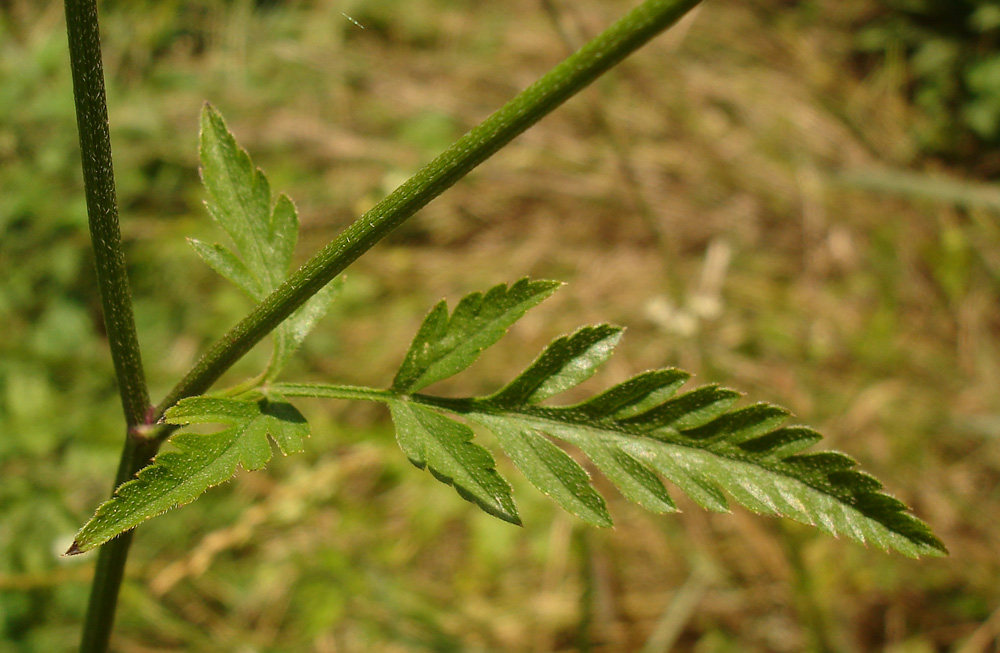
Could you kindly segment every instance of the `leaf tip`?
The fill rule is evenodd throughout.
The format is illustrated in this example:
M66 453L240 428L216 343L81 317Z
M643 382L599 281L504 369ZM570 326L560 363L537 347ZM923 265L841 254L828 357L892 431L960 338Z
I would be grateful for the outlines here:
M936 541L929 543L930 548L923 554L929 557L946 557L950 556L950 552L945 544L939 539L935 538Z
M63 557L68 557L78 555L85 553L85 550L82 549L79 544L75 539L67 551L63 553Z
M220 112L210 101L206 100L202 106L202 116L203 118L219 116Z

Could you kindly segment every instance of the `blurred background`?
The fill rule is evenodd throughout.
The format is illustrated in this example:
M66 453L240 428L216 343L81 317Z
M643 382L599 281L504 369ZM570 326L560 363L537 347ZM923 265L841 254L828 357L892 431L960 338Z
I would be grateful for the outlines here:
M1000 650L1000 304L1000 91L1000 8L991 0L751 0L709 3L504 150L350 268L341 297L285 377L386 386L431 303L527 275L569 282L443 392L488 393L519 372L549 340L586 322L613 321L629 328L616 356L582 391L592 392L648 368L675 365L787 408L827 436L823 447L848 451L927 521L952 551L949 558L913 561L824 536L811 528L746 513L707 515L675 492L683 513L656 517L628 504L599 477L617 524L611 531L583 527L530 487L505 460L500 468L514 485L526 527L517 528L486 516L403 458L381 406L300 401L314 428L308 451L233 481L139 529L122 592L115 651L806 651L981 652ZM158 401L209 344L249 309L248 301L200 262L184 238L223 239L203 209L197 167L197 123L202 102L212 101L277 190L289 193L300 209L302 261L449 143L630 7L633 0L258 0L108 1L101 3L109 107L123 229L151 394ZM73 535L111 488L123 427L92 271L61 2L0 1L0 612L0 651L51 652L75 647L94 557L60 558ZM262 345L227 377L234 382L259 371L269 354Z

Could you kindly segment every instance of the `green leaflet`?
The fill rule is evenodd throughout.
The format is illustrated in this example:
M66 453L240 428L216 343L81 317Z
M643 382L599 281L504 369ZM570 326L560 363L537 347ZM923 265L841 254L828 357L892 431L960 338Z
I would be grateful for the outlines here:
M524 428L502 417L480 414L471 417L486 427L495 434L503 449L517 467L533 485L545 494L551 497L570 513L591 524L603 527L611 526L613 522L602 497L590 484L590 477L584 469L566 453L530 427Z
M141 470L135 479L120 486L113 497L102 505L77 535L69 553L82 553L97 546L151 518L172 508L191 502L210 487L223 483L232 477L238 465L247 470L256 470L265 466L272 454L268 436L275 441L283 454L299 453L309 432L307 422L295 408L283 400L262 398L251 400L201 396L183 400L166 412L166 422L173 424L223 424L229 427L212 434L179 433L170 440L177 450L159 454L152 464Z
M326 314L331 304L343 286L343 279L337 279L325 286L283 322L273 334L274 342L273 352L265 377L265 382L274 380L300 346L306 337Z
M389 400L389 405L397 431L397 438L401 448L414 465L422 469L426 466L440 481L454 486L462 497L477 504L488 513L515 524L521 523L511 495L511 488L496 471L493 457L487 450L472 442L473 433L468 427L423 406L398 400Z
M220 244L210 244L194 239L188 239L188 241L198 254L212 269L235 285L249 297L253 299L261 295L260 284L247 267L232 251Z
M828 532L913 557L945 555L946 547L901 502L883 492L881 482L855 469L856 461L839 452L801 453L822 437L804 426L783 427L789 413L776 406L761 403L733 410L740 393L711 384L677 395L690 375L674 368L644 372L581 403L556 408L538 403L585 381L607 360L621 336L621 328L609 325L590 326L554 340L524 372L491 396L480 398L443 398L413 392L464 369L519 316L555 289L550 285L533 294L526 279L510 287L502 286L464 298L450 318L444 303L437 305L424 321L390 390L307 384L279 384L273 387L287 396L315 396L388 402L396 424L399 444L408 457L493 514L510 498L489 454L471 442L472 431L439 413L448 412L474 421L493 432L504 450L529 481L567 510L590 523L603 526L612 524L603 499L580 464L549 439L558 439L577 448L629 499L656 513L677 510L660 478L666 478L705 509L724 512L729 510L728 496L754 512L788 517ZM515 515L512 502L500 516Z
M536 403L576 386L594 374L600 366L609 358L623 331L621 327L603 325L583 327L573 334L556 339L542 353L524 372L502 389L487 399L490 403L497 406L513 406Z
M279 286L286 276L297 238L298 226L297 214L290 200L282 195L273 207L270 186L262 171L254 167L248 153L238 146L217 110L206 103L201 116L200 156L202 165L201 177L209 196L207 208L214 219L229 236L239 252L248 271L256 281L256 293L266 293Z
M449 317L445 301L438 303L426 317L414 339L395 378L392 387L396 392L403 394L417 391L437 381L453 376L473 363L481 352L499 340L513 323L519 319L531 308L553 293L562 284L552 281L531 281L523 278L509 287L504 284L498 285L483 293L472 293L461 300L453 313Z
M207 103L202 111L200 146L202 180L210 198L206 205L211 216L228 235L236 247L236 253L219 244L208 244L190 238L190 243L200 257L214 270L238 287L254 301L261 301L283 283L288 274L297 240L299 224L296 208L287 195L281 194L273 204L270 186L262 171L254 167L248 153L239 147L217 110ZM323 317L339 287L338 283L328 285L282 323L273 334L274 350L264 379L273 380L318 321Z
M623 496L652 512L661 513L676 512L677 508L660 479L639 459L634 458L626 451L598 439L579 439L573 442L600 470L604 475L616 485Z

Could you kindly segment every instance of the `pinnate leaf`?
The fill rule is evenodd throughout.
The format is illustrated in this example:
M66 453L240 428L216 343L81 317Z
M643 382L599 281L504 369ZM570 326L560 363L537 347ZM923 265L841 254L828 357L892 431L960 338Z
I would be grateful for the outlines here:
M77 534L70 553L82 553L171 508L191 502L208 489L231 479L238 465L247 470L261 469L271 458L271 448L268 437L274 440L283 454L299 453L309 432L307 422L294 407L280 398L260 398L249 400L214 397L196 397L183 400L166 412L166 422L173 424L222 424L228 428L207 435L187 432L177 433L170 441L177 450L160 453L152 464L140 471L136 478L121 485L113 497L98 508L94 516Z
M805 452L822 437L807 426L784 426L789 414L780 407L762 403L734 409L740 393L710 384L678 395L689 374L673 368L645 372L575 405L545 406L539 403L582 382L608 359L623 330L610 325L594 325L554 340L526 370L496 393L483 398L443 398L413 391L464 369L523 313L555 289L524 280L465 298L451 315L442 302L426 318L392 387L386 390L319 384L269 384L270 397L249 400L202 397L184 400L166 413L169 423L220 423L229 427L212 435L179 434L172 439L178 451L165 453L117 491L80 533L71 552L82 552L174 506L189 502L206 489L231 477L238 464L249 470L262 467L271 456L268 434L285 454L299 450L308 431L303 418L281 396L310 396L381 401L388 404L396 427L398 443L408 458L490 514L514 523L521 523L509 486L497 470L493 455L473 441L474 431L444 413L465 418L493 432L504 451L529 481L568 511L591 524L608 527L612 522L603 498L591 482L589 473L555 441L577 449L630 500L656 513L675 512L676 507L661 479L665 478L705 509L726 512L731 499L755 512L791 518L830 533L910 556L946 554L946 548L904 504L884 492L880 481L856 468L856 462L842 452Z
M494 433L502 448L529 481L567 510L593 525L611 524L605 504L583 467L551 440L560 440L582 452L630 500L656 513L677 510L661 479L667 479L706 510L728 512L730 498L755 512L791 518L828 532L913 557L943 555L947 550L925 524L910 514L903 503L885 493L876 478L855 469L856 461L839 452L802 453L822 438L813 429L784 425L789 412L771 404L757 404L734 409L741 393L711 384L677 394L690 375L674 368L645 372L575 405L552 407L539 403L584 381L609 358L622 330L610 325L589 326L554 340L524 372L493 395L481 398L444 398L413 392L470 364L482 349L496 341L513 320L510 295L528 282L522 281L508 289L504 286L465 298L449 319L446 305L440 303L426 319L391 390L382 391L323 385L276 386L290 395L359 398L388 402L396 422L400 444L412 461L426 465L450 482L458 473L431 459L427 443L448 441L472 448L471 433L436 411L446 411L478 423ZM492 457L481 453L465 457L465 477L496 473ZM463 483L461 491L483 506L488 492L481 483L477 495ZM503 314L502 320L480 318Z

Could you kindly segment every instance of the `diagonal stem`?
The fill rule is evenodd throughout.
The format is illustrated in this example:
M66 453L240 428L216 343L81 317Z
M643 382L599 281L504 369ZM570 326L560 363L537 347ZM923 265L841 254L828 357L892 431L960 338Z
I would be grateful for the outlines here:
M513 139L676 21L701 0L646 0L462 137L429 164L342 232L340 236L321 250L216 343L209 350L156 408L156 418L182 398L203 393L227 370L266 335L326 284L393 230Z
M115 488L148 463L155 451L157 442L141 437L140 430L151 414L150 405L136 332L118 218L107 112L96 0L65 0L65 6L70 58L90 231L106 329L127 427L127 433L115 482ZM129 532L101 550L97 563L81 641L81 652L99 652L107 649L113 624L116 605L131 537Z

